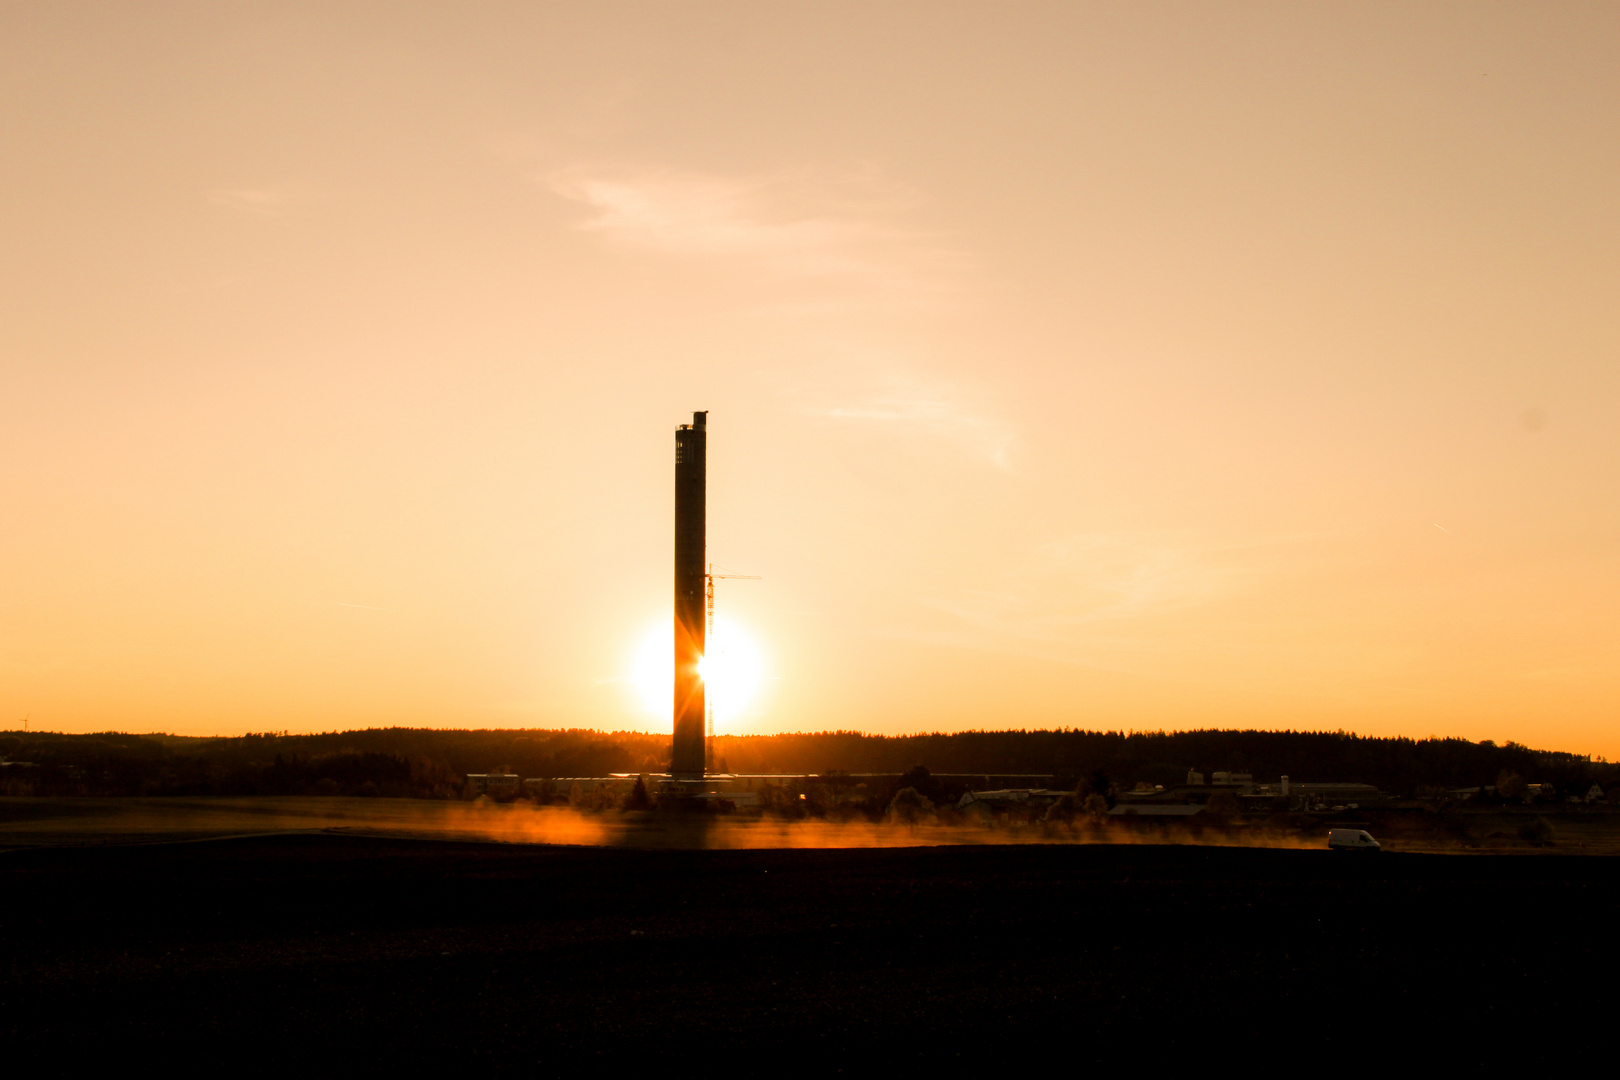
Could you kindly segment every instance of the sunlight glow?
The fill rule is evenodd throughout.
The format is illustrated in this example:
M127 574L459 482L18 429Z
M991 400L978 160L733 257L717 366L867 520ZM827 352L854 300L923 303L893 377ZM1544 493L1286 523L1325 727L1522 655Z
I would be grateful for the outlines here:
M746 628L717 615L715 631L700 667L713 708L717 733L738 722L756 699L765 681L765 656ZM666 725L672 721L673 626L666 622L644 634L634 652L631 681L642 709Z

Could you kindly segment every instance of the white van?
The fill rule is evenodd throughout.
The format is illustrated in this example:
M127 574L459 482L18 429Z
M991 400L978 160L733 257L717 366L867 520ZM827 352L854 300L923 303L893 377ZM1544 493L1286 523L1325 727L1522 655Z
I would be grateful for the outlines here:
M1352 850L1379 851L1382 847L1370 834L1363 830L1337 828L1328 830L1328 847L1332 850Z

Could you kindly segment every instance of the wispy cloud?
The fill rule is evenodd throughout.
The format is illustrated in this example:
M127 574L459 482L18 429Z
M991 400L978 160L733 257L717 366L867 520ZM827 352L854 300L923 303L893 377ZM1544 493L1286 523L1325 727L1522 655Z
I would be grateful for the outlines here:
M881 375L871 374L843 381L835 388L796 387L794 393L802 400L801 412L831 423L864 426L907 439L925 439L952 442L1001 469L1011 469L1010 452L1016 438L1013 427L979 402L985 395L943 380L918 377L888 365ZM886 366L875 361L872 366L882 369Z
M242 212L265 216L274 215L283 211L297 201L296 197L286 190L271 188L239 188L235 189L215 189L204 192L207 200L216 205Z
M910 436L921 436L965 442L999 469L1011 469L1009 451L1013 441L1012 429L998 418L968 410L958 401L936 393L907 397L879 397L856 403L836 406L823 410L823 415L834 420L882 425Z
M549 173L545 180L555 193L589 207L590 214L578 227L621 247L695 259L721 259L786 277L834 280L855 288L914 293L949 290L964 268L965 258L935 234L899 224L918 202L914 194L870 174L736 176L664 170L616 171L577 166Z
M977 278L970 258L943 235L915 223L925 208L921 195L871 169L786 171L768 174L732 175L665 169L619 169L578 165L546 173L544 180L554 192L588 209L577 227L622 250L728 267L780 286L766 305L769 310L798 317L814 311L818 323L793 330L797 342L818 341L814 351L831 358L843 376L818 388L801 380L789 390L799 412L827 422L880 429L901 438L949 440L1003 469L1010 468L1011 426L977 402L985 396L941 380L907 374L927 364L896 362L862 341L866 327L834 329L822 316L829 311L934 311L939 300L959 307L972 292Z

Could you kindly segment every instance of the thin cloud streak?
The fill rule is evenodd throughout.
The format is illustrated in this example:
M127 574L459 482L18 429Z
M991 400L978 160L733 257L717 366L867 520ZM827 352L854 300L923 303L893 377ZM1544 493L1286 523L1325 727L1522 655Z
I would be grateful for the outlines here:
M964 389L892 371L880 386L855 391L798 387L795 396L812 401L798 406L803 415L844 425L862 425L906 438L925 438L957 443L1001 470L1012 470L1011 451L1017 434L1011 425L991 413L969 407L964 402L976 396ZM828 402L828 398L845 398Z
M544 180L556 194L590 208L577 228L620 248L744 269L756 277L763 273L798 294L791 299L774 298L768 306L779 314L835 308L904 309L948 296L958 305L973 283L970 260L935 233L895 223L921 204L918 194L866 170L840 174L804 172L733 176L663 169L634 171L578 165L549 173ZM800 413L838 423L879 427L905 438L945 439L962 443L1000 469L1009 470L1013 432L1004 421L961 403L970 395L899 372L873 380L869 370L891 368L880 356L854 380L844 378L835 392L795 390ZM826 341L828 353L848 354L850 341ZM826 334L825 325L810 332Z
M239 189L216 189L205 192L205 197L213 204L241 212L264 216L272 216L286 209L296 201L296 197L284 190L265 188L243 188Z
M1013 433L1003 422L988 416L972 414L950 399L936 395L907 398L877 398L861 404L836 406L809 412L834 420L883 425L907 434L966 441L998 469L1011 470L1009 451L1013 441Z
M589 207L593 213L577 227L622 247L688 258L732 261L784 277L836 282L856 290L915 296L955 291L966 262L962 253L946 246L938 235L894 226L888 219L914 205L916 197L866 176L832 179L790 175L738 176L657 170L624 174L578 166L551 172L544 180L556 194Z
M544 180L556 194L590 208L591 214L576 227L625 249L762 271L808 295L833 293L837 305L904 307L950 294L957 302L970 286L970 260L935 233L896 225L894 220L914 210L921 201L916 193L867 171L838 174L808 172L734 176L671 170L618 171L581 165L551 172ZM906 437L960 441L1001 470L1009 470L1013 431L1004 421L963 405L964 394L897 373L868 392L852 394L847 381L835 394L798 392L801 413L839 423L869 425Z

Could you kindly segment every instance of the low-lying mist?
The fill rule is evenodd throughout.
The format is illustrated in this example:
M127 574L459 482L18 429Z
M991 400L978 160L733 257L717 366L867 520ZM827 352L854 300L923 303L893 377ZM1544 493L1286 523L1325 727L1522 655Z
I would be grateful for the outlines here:
M829 820L646 811L588 810L528 803L463 802L329 797L248 797L221 799L13 799L0 802L0 848L180 842L274 834L331 832L417 839L658 849L858 848L1006 844L1190 844L1245 847L1320 848L1323 840L1251 824L1238 828L1153 823L1004 821L980 822Z

